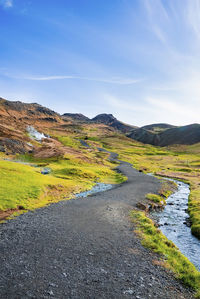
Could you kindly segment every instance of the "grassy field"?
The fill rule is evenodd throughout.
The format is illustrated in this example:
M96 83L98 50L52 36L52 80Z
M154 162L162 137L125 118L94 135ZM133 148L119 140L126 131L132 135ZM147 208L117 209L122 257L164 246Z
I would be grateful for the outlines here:
M67 154L61 157L55 157L43 159L36 158L32 155L28 154L24 155L18 155L12 158L22 163L18 163L11 161L4 160L5 156L1 153L0 160L0 191L0 211L5 211L9 209L16 209L18 208L27 210L41 207L53 202L72 197L77 193L90 189L96 182L113 183L111 184L119 183L127 179L113 170L116 166L116 165L108 161L108 154L98 152L95 148L91 148L88 152L85 148L81 149L77 146L81 143L73 137L64 136L59 138L65 146L69 146L73 148L79 148L79 159L72 154ZM41 170L45 167L51 170L50 174L45 175L41 174ZM25 162L31 165L21 164Z

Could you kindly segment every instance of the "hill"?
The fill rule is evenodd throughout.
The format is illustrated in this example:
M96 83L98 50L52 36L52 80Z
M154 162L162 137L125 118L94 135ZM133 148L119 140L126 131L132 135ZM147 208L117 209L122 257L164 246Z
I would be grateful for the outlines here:
M33 150L34 145L30 137L30 132L27 132L27 127L32 126L37 132L42 132L48 136L50 131L55 131L56 133L61 132L70 133L75 132L79 134L88 131L93 132L92 138L100 135L105 136L115 133L120 133L134 140L147 144L159 146L167 146L176 144L191 145L200 142L200 124L192 124L190 125L177 127L169 124L162 123L147 125L140 128L126 124L120 121L111 114L100 114L91 119L80 113L64 113L62 116L54 111L36 103L31 103L29 104L18 101L8 101L0 97L0 151L16 153L24 153ZM54 144L54 153L58 155L58 145L54 138L51 138L51 142L49 142L48 148ZM45 142L49 139L48 137Z
M90 121L90 119L84 115L80 113L65 113L62 115L62 119L65 121L68 120L80 122L86 122Z
M133 129L137 128L136 126L132 126L124 123L118 120L111 114L100 114L98 115L92 119L92 122L97 123L102 123L112 127L117 130L123 133L128 133L132 131Z
M198 124L192 124L190 125L177 127L169 125L165 125L162 127L160 127L160 123L159 125L153 125L147 126L133 130L133 131L127 136L137 141L141 142L145 144L149 144L159 146L167 146L176 144L191 145L200 142L200 125Z

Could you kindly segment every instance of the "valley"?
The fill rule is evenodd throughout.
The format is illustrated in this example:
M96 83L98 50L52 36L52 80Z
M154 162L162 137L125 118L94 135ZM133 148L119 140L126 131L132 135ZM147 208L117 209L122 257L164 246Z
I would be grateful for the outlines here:
M4 255L1 265L4 274L1 283L4 287L0 293L5 298L24 298L68 297L79 298L94 298L102 292L102 298L125 298L132 295L136 298L150 298L193 298L193 289L200 297L200 274L172 243L165 238L152 220L150 210L163 209L167 198L176 190L176 186L167 182L162 177L175 178L190 185L190 193L188 207L192 234L200 239L200 132L198 124L182 127L177 127L166 124L151 125L140 128L119 122L112 114L102 114L90 119L83 115L66 113L61 115L38 104L27 104L0 99L0 189L1 249ZM110 186L110 190L103 189L85 198L77 196L101 185ZM11 271L14 279L12 287L5 287L10 280ZM12 257L7 270L7 260ZM181 279L187 287L182 286Z

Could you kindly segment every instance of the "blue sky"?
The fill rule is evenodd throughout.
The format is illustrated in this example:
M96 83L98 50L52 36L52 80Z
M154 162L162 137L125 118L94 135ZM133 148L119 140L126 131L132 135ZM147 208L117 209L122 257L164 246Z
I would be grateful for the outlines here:
M141 125L159 122L165 122L180 125L199 122L200 106L200 0L67 0L0 0L0 96L10 100L20 100L26 102L37 102L60 113L71 112L79 112L91 117L101 113L112 113L120 120L135 125Z

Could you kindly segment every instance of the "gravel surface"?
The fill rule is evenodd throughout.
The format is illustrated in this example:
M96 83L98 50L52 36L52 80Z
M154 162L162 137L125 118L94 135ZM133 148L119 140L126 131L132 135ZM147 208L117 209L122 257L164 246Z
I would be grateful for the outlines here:
M193 298L192 293L187 289L166 270L153 262L158 259L157 255L142 246L133 231L133 225L129 219L129 211L140 201L144 199L146 193L157 191L160 183L157 179L134 170L128 163L122 163L118 168L128 177L128 181L110 190L84 198L60 202L41 209L29 212L5 223L0 225L0 298L85 298L134 298L138 299L147 298L157 298L168 299L183 298L187 299Z

